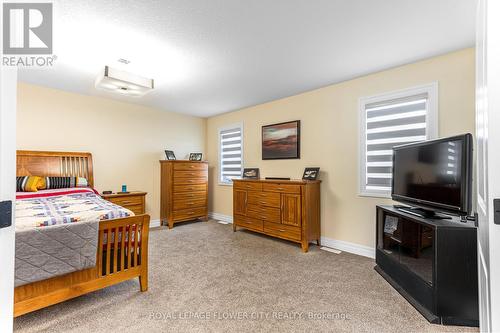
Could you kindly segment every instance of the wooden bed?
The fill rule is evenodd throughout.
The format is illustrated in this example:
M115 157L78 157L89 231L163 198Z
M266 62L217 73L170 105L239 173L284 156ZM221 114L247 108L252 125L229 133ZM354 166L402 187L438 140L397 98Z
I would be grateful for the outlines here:
M71 273L61 276L20 286L15 288L14 303L14 317L22 315L78 296L138 277L141 291L148 291L148 238L150 215L144 214L124 218L101 221L99 227L98 245L96 267ZM28 151L17 151L17 176L35 175L40 176L75 176L87 178L90 186L94 185L92 158L91 153L67 152ZM126 236L119 239L119 233ZM111 236L109 241L103 241Z

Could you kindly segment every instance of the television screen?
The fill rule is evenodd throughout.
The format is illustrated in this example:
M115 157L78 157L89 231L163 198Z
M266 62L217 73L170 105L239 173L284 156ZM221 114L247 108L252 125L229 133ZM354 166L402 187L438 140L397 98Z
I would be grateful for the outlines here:
M395 147L393 153L393 167L392 196L394 200L416 204L420 206L438 209L463 215L469 213L470 209L471 171L471 142L472 138L470 134L460 136Z

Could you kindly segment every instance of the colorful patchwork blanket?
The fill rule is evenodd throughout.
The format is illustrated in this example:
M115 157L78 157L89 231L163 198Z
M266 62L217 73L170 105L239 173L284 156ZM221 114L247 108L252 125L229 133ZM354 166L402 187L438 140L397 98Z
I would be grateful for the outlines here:
M47 190L36 192L17 192L15 219L16 237L15 287L45 279L96 266L96 261L99 221L125 217L135 215L129 210L118 206L103 199L90 188L74 188L70 189Z

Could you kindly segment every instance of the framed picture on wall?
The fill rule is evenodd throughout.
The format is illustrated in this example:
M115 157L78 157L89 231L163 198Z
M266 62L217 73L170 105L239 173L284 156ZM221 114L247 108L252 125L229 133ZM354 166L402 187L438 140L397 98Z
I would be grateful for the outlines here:
M262 160L285 159L300 159L300 120L262 126Z
M176 160L176 158L174 152L170 150L165 150L165 152L167 160Z

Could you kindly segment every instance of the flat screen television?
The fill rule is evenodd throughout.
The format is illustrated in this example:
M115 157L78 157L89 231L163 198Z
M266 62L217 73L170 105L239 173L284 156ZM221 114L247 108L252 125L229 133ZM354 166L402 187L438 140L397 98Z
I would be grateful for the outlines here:
M424 216L432 216L437 211L463 216L468 215L471 211L472 171L472 134L465 134L452 137L398 146L393 148L393 163L392 198L397 201L417 207Z

